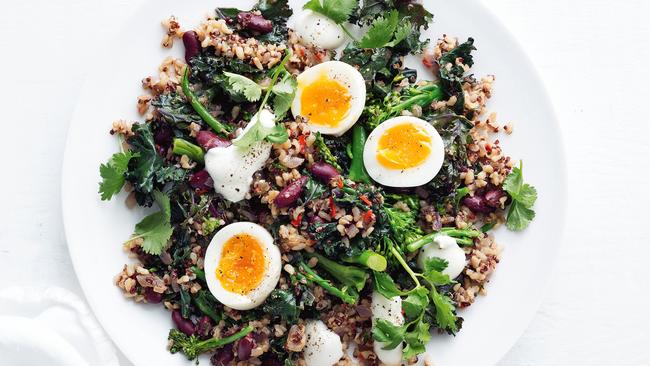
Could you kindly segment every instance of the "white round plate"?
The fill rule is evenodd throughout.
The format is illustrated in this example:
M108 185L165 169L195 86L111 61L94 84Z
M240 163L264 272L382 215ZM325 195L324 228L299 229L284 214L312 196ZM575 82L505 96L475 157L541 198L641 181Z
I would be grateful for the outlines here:
M228 0L202 1L150 0L126 23L91 73L83 91L69 131L63 172L62 193L64 222L69 249L79 281L94 312L110 336L127 357L136 365L189 365L182 355L170 355L166 349L168 331L172 325L169 313L159 305L143 305L124 298L118 288L113 285L113 278L129 260L121 247L144 214L141 209L129 210L124 206L124 192L109 202L101 202L98 192L99 166L118 150L117 139L108 134L112 121L118 119L139 120L135 105L137 96L141 94L140 80L147 75L157 75L157 66L168 56L182 57L182 44L171 51L160 48L163 33L159 22L173 13L187 29L195 26L218 5L244 8L254 1ZM473 306L459 313L465 318L463 329L456 337L436 335L428 348L428 356L437 366L494 365L521 335L540 304L561 240L565 214L566 184L565 164L560 131L551 104L534 68L511 35L478 1L465 0L451 1L426 1L435 18L426 35L434 40L446 33L464 39L470 36L476 39L475 75L496 74L495 93L488 107L499 114L499 121L514 122L514 135L500 137L506 154L525 162L524 173L526 181L538 187L539 197L535 209L537 217L526 231L516 234L502 230L497 233L497 239L504 248L502 259L487 288L488 296L479 298ZM305 1L292 1L295 8Z

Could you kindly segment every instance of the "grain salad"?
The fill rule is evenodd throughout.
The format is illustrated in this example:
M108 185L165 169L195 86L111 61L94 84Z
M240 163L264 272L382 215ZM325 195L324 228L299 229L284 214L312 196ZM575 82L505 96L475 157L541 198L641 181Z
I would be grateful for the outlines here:
M524 230L534 218L535 188L524 182L522 163L505 154L500 140L514 132L512 121L501 121L488 105L497 83L494 75L472 75L474 39L460 40L446 33L431 41L423 36L436 10L417 1L378 1L368 4L352 0L311 0L293 10L286 0L261 0L250 9L219 8L194 26L181 23L174 15L162 21L162 48L184 47L185 59L167 57L156 73L141 80L143 92L134 103L142 121L115 120L109 131L121 149L100 166L100 199L110 200L124 190L126 207L153 207L153 212L142 219L121 246L129 258L113 281L125 297L167 311L172 321L167 347L171 354L215 365L314 366L345 365L409 365L421 360L431 337L452 337L463 330L463 310L487 292L491 275L497 268L502 250L492 233L501 226L513 231ZM422 64L415 70L404 61L411 54Z

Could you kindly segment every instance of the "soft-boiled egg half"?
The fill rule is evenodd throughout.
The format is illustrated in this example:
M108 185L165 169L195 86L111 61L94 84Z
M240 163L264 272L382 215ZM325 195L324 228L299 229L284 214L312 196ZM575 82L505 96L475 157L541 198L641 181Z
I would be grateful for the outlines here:
M421 119L410 116L402 116L389 119L375 128L369 136L364 147L363 161L366 169L371 178L382 185L393 187L413 187L425 184L432 180L438 173L442 165L444 157L444 143L440 135L431 124Z
M224 227L215 234L206 251L205 260L206 281L210 291L218 301L231 308L238 310L249 310L262 304L278 283L281 272L281 261L280 252L269 232L260 225L250 222L237 222Z
M366 92L366 87L364 79L357 69L350 65L339 61L328 61L312 67L301 73L297 78L298 86L291 108L293 115L308 118L308 123L313 131L328 135L340 136L353 126L362 113L365 106Z
M306 9L301 14L297 15L293 29L301 42L305 45L309 46L313 46L328 50L340 47L348 38L340 26L325 16Z

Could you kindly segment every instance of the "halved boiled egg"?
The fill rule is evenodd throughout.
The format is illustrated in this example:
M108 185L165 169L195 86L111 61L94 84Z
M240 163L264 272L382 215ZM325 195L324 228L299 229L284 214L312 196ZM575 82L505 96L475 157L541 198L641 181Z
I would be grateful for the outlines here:
M366 92L366 87L364 79L357 69L350 65L339 61L329 61L314 66L306 70L297 77L298 85L291 109L294 116L300 116L308 118L308 123L313 131L328 135L340 136L353 126L362 113L365 106Z
M205 263L206 282L210 291L218 301L231 308L238 310L249 310L262 304L278 283L281 272L281 261L280 252L269 232L260 225L250 222L238 222L226 226L217 232L206 250Z
M298 15L293 28L298 37L302 43L308 46L313 46L328 50L340 47L348 38L340 26L325 16L310 10L305 10Z
M440 135L431 124L421 119L410 116L402 116L389 119L382 123L373 130L367 139L364 149L363 159L366 170L372 179L383 185L393 187L413 187L425 184L432 180L438 173L442 165L444 157L444 143Z

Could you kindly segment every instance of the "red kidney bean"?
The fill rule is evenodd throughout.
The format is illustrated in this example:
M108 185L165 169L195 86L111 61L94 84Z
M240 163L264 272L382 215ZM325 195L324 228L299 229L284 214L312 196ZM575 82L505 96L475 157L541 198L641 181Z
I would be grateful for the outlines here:
M280 208L289 206L296 202L299 198L303 190L304 186L308 180L308 176L303 176L300 178L295 180L289 184L283 189L280 192L273 201L274 205Z
M256 346L253 338L251 334L249 334L238 342L237 352L237 356L239 360L244 361L250 359L252 350Z
M201 46L198 35L195 31L185 31L182 38L183 39L183 43L185 47L185 58L187 63L189 64L192 58L200 54L201 50Z
M212 189L214 185L214 183L207 170L202 170L195 173L190 176L188 183L193 189L197 190L199 194L206 193Z
M211 364L215 366L228 366L234 359L233 348L232 344L227 344L216 352L210 359Z
M497 208L500 207L501 201L500 203L501 198L505 196L505 192L501 189L497 188L493 188L484 193L484 197L487 205L493 208Z
M161 302L163 298L163 294L158 293L152 290L154 289L150 288L145 288L144 296L145 300L149 303L159 303Z
M310 170L313 176L324 183L329 183L333 179L337 178L341 175L333 166L327 163L323 162L318 162L313 164Z
M212 148L219 147L227 147L233 144L231 141L221 137L210 131L204 130L198 132L196 136L197 143L206 151Z
M493 209L487 205L485 198L482 195L476 194L474 196L470 196L466 197L462 200L463 205L467 206L470 210L476 213L489 213L493 211Z
M183 318L179 310L174 310L172 313L172 319L176 326L178 330L189 336L193 335L195 332L195 327L191 320Z
M252 12L240 12L237 16L237 20L243 28L262 33L270 33L273 29L273 23L269 20L265 19L263 16L251 13Z

